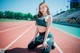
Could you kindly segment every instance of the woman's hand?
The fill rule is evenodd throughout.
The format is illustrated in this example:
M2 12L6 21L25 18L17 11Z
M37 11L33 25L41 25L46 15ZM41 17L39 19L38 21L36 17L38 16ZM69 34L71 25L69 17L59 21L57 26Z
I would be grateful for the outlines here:
M46 49L47 47L48 49L48 45L47 42L43 42L42 47Z
M32 42L35 42L35 38L34 39L33 37Z

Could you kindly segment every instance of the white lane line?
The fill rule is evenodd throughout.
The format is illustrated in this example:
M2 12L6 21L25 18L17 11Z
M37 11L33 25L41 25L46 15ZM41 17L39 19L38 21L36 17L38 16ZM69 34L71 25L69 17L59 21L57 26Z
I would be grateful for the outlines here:
M26 26L24 25L20 26L14 27L1 31L0 32L0 33L5 32L9 30L11 30L19 27ZM27 23L27 25L28 25L28 24Z
M6 50L12 45L19 39L27 32L30 30L28 29L31 29L34 25L34 24L30 27L24 32L17 38L13 41L6 47L3 49L5 51Z
M0 28L4 27L15 26L20 25L18 24L14 25L10 25L6 26L5 25L0 27Z
M58 30L68 34L76 38L80 39L80 38L71 34L60 29L55 27L52 27Z
M60 53L64 53L63 52L58 45L54 42L55 47L56 46Z
M5 27L11 26L15 26L23 24L24 23L16 23L18 24L13 23L11 23L15 25L9 25L11 24L7 25L9 24L1 26L0 28Z
M0 28L6 27L10 27L13 26L11 27L20 26L18 25L11 25L9 26L1 26Z

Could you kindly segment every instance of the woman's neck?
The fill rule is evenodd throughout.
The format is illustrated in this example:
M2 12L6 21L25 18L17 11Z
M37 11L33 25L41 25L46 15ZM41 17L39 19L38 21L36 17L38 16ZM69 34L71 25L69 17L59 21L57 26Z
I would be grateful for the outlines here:
M43 16L46 16L47 14L48 13L44 13Z

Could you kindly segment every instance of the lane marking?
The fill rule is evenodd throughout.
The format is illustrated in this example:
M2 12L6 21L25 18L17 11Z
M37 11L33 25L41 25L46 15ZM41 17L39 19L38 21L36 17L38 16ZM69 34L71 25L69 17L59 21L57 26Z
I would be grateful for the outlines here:
M58 45L54 42L55 47L56 46L60 53L64 53L63 52Z
M15 25L10 25L10 24L6 26L5 23L3 26L2 24L0 28L4 27L13 26L20 25L24 23L24 22L22 23L10 23ZM25 23L26 23L27 22L25 22Z
M5 25L0 27L0 28L4 27L15 26L20 25L18 24L14 25L10 25L6 26Z
M3 49L5 51L6 50L11 46L19 39L26 33L34 26L34 24L30 27L24 32L17 38L13 41L6 47Z
M9 30L16 29L14 28L23 27L21 26L16 26L18 27L14 27L1 31L0 32L0 33L5 32ZM25 26L24 24L23 26ZM27 25L28 25L28 24L27 23Z
M57 29L58 30L68 34L76 38L80 39L80 38L71 34L67 32L65 32L65 31L55 27L51 27Z

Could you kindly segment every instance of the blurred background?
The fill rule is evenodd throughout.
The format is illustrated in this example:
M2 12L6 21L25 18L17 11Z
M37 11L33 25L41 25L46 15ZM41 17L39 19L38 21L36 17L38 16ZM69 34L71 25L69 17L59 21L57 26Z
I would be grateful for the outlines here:
M38 13L38 7L41 2L46 2L48 4L51 14L53 17L53 23L58 24L66 25L76 27L80 27L80 0L0 0L0 21L3 22L8 20L9 22L11 20L12 22L12 18L14 20L35 20Z

